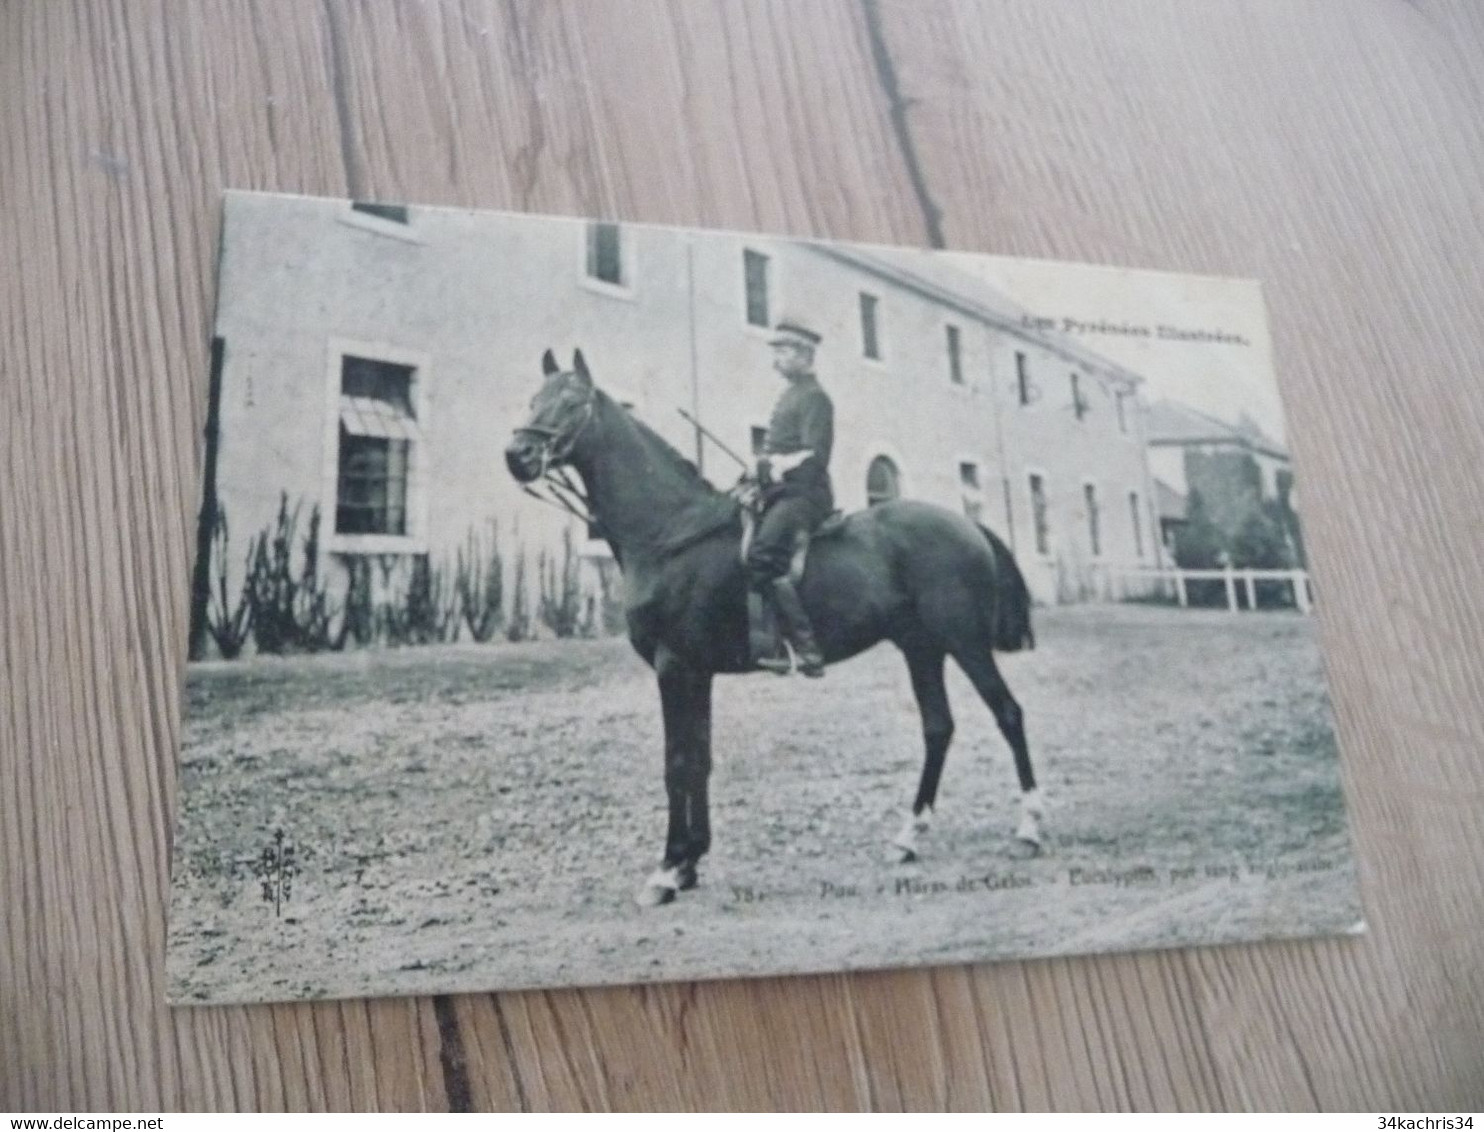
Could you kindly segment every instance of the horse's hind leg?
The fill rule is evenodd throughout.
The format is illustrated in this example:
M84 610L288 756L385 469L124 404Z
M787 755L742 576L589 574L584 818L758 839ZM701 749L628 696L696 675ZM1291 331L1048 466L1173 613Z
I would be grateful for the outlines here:
M954 724L944 683L944 653L934 648L904 649L915 697L920 711L925 747L925 758L918 791L910 815L892 842L895 859L901 864L917 858L917 837L926 832L931 809L934 805L947 751L953 736Z
M1023 712L1001 675L991 650L987 647L955 649L954 656L992 712L999 728L1011 748L1021 789L1020 814L1016 837L1026 855L1033 855L1040 850L1042 839L1040 825L1044 809L1031 764L1024 728Z

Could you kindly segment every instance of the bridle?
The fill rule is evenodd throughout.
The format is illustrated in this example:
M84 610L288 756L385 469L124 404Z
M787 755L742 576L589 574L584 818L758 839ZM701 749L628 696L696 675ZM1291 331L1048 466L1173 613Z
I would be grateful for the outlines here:
M591 386L581 410L582 418L563 441L560 430L532 423L515 429L514 434L531 434L540 438L540 469L532 483L541 482L554 497L550 499L537 492L531 484L523 484L521 489L539 501L560 508L590 526L596 526L598 522L589 499L577 486L562 465L595 418L597 402L597 389Z
M582 419L558 447L557 442L561 434L558 429L532 423L516 428L515 434L529 433L542 438L540 451L541 465L537 478L542 479L546 478L553 466L570 456L581 436L594 419L597 400L596 387L590 387L586 398L581 408Z

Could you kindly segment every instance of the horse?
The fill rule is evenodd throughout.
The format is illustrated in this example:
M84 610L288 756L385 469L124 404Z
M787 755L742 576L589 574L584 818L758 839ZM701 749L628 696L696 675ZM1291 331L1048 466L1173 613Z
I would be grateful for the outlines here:
M619 564L630 643L657 676L664 730L663 779L668 801L668 825L661 862L639 890L640 905L666 904L698 882L698 863L711 846L707 785L711 768L712 686L716 674L756 671L751 658L746 576L740 553L741 507L735 496L712 486L688 459L598 388L579 349L565 371L548 349L542 359L543 383L504 452L508 470L523 487L573 470L583 483L582 498ZM998 670L993 653L1032 645L1029 592L1010 552L989 530L952 511L922 502L896 499L846 516L837 532L812 543L799 589L828 665L837 663L888 639L904 654L921 721L925 755L915 800L889 850L896 862L915 860L934 806L954 725L944 681L946 657L953 657L988 707L1011 749L1021 791L1013 856L1033 856L1041 849L1043 806L1031 764L1022 711Z

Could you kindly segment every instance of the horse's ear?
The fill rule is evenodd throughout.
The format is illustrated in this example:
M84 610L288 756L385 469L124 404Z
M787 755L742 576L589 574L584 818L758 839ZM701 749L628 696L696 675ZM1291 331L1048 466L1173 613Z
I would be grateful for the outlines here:
M581 350L577 349L574 353L573 362L573 370L576 374L589 383L591 383L592 379Z
M544 376L549 376L560 371L560 367L551 349L547 349L542 358L542 368Z

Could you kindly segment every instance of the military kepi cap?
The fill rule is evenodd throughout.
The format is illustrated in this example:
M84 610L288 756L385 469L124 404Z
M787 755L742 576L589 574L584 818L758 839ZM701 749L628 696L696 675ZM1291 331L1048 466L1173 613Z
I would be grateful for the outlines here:
M779 322L774 328L775 336L770 340L769 345L801 345L814 348L822 341L821 335L797 319L786 319Z

